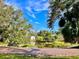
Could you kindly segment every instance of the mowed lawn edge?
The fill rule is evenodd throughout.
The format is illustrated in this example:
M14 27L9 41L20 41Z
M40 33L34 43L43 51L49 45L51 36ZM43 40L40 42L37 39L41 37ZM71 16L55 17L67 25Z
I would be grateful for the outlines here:
M40 57L34 56L29 56L23 55L11 54L0 54L0 59L79 59L79 56L71 56L69 57L65 56L61 57L63 56L60 57L56 56L58 57L52 56L51 57L47 56Z

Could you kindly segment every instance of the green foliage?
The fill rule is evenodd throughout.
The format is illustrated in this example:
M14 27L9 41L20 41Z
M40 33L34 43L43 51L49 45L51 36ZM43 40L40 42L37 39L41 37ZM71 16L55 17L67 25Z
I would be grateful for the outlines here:
M54 24L55 20L57 19L61 20L59 22L59 26L63 29L61 30L63 35L63 36L65 40L65 42L69 42L74 43L78 42L79 43L79 41L77 39L78 36L79 38L79 10L78 12L79 8L78 9L79 5L79 1L75 0L62 0L64 1L60 0L53 0L49 1L50 4L49 9L50 9L49 13L48 26L49 28L53 28L51 27L55 25L51 25ZM51 12L50 13L50 11L51 11Z
M75 46L77 44L73 44L73 45L69 43L64 43L66 42L55 40L57 41L51 42L47 42L38 44L37 47L40 48L69 48L71 46Z
M52 43L52 47L61 48L67 48L71 46L71 44L70 43L66 43L62 41L56 41Z
M30 44L20 44L19 48L20 47L36 47L34 45Z
M14 54L16 55L9 54L5 55L6 54L2 54L1 56L0 54L0 59L79 59L79 56L64 56L60 57L56 56L57 57L53 56L54 57L46 56L40 57L28 56L22 55L18 55Z
M49 8L49 18L47 22L48 22L48 27L51 28L52 26L52 25L57 18L60 18L61 14L62 13L71 6L73 5L74 2L75 4L75 0L49 0L50 5Z
M8 43L6 43L0 42L0 46L5 46L6 48Z
M21 11L17 9L18 10L13 10L15 9L11 6L8 6L3 3L3 0L0 0L0 41L14 45L13 44L13 42L16 44L26 43L29 42L29 38L27 38L29 30L32 28L32 25L28 23L28 22L24 17L23 19L22 12Z
M38 36L37 41L43 41L44 39L44 37L42 36Z
M27 44L24 44L20 45L20 47L28 47L28 45Z
M56 43L54 46L54 44L58 39L60 43L60 39L62 41L63 40L63 36L62 36L61 32L57 32L55 33L48 31L50 32L46 31L41 31L37 33L36 46L40 48L48 48L46 47L50 48L55 47ZM65 44L65 43L64 42L64 44ZM63 47L63 46L62 45L62 47Z
M55 35L50 32L45 30L43 31L41 31L37 33L37 37L36 42L37 47L42 48L44 48L45 47L47 42L53 42L55 39L56 38L52 35Z
M53 37L54 33L53 35L50 31L43 30L45 31L41 31L37 33L38 37L38 41L40 38L40 41L47 41L45 42L50 41L54 41L54 35Z

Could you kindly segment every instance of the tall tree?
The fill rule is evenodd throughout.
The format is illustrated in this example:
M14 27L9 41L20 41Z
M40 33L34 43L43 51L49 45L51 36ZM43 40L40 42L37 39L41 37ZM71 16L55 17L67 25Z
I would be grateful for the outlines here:
M76 42L76 39L75 38L79 36L79 29L78 31L79 27L79 19L78 21L79 17L79 11L78 13L79 7L78 9L79 5L79 2L76 0L51 0L50 3L50 5L49 10L50 8L49 15L48 24L49 28L52 28L53 25L52 25L55 21L57 19L61 20L59 21L59 25L62 29L62 33L64 37L66 42Z
M23 43L29 41L27 40L26 39L27 31L31 29L32 28L31 24L29 24L27 20L24 18L23 19L22 12L19 10L13 10L15 9L11 6L6 5L2 2L5 0L0 0L0 41L2 41L2 42L7 40L9 42L15 41L19 43Z

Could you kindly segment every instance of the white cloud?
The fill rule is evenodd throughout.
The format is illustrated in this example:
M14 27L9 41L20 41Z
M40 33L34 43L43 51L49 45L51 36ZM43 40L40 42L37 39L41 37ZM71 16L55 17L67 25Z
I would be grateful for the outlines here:
M36 0L38 1L34 0L28 0L26 6L26 10L28 10L30 14L28 14L34 18L36 18L36 17L35 13L38 14L36 13L41 12L47 10L48 10L48 8L49 4L47 0ZM33 10L36 11L36 12L33 12Z
M13 5L15 8L15 6L19 8L20 7L21 8L25 8L27 12L28 15L32 17L35 18L36 18L36 15L34 15L42 11L47 10L48 10L48 6L49 6L48 0L24 0L24 5L20 4L22 5L19 4L23 1L21 0L6 0L7 4ZM16 2L19 1L18 3ZM28 14L28 13L29 13L30 14Z
M39 22L35 22L35 24L41 24Z
M27 9L29 13L27 13L28 15L34 18L36 18L35 14L34 13L31 9L30 7L26 7L26 11Z
M34 10L39 12L40 11L48 10L48 8L49 4L47 2L43 4L42 5L40 4L39 8L37 5L34 9Z
M30 10L34 9L34 10L39 12L44 10L48 10L48 8L49 4L47 0L39 0L35 2L36 1L30 0L29 0L27 5L26 8L26 10L28 5L30 8ZM47 2L44 2L45 1Z
M33 12L32 11L30 7L26 7L26 11L27 9L29 12Z
M30 15L34 18L35 18L37 17L33 14Z

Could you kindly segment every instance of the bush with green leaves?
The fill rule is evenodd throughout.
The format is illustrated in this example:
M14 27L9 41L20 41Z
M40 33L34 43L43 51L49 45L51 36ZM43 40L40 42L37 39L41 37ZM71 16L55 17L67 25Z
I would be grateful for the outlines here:
M63 41L55 41L52 43L52 47L57 48L67 48L71 46L71 43L66 43Z
M17 44L16 45L18 44L25 43L29 42L29 37L28 39L29 34L28 33L31 28L32 28L31 24L29 24L27 20L22 16L22 14L21 10L17 9L16 10L11 6L5 5L3 1L5 0L0 0L0 40L1 42L10 43L8 44L10 47L10 44L13 45ZM14 43L13 44L13 42L14 42Z

